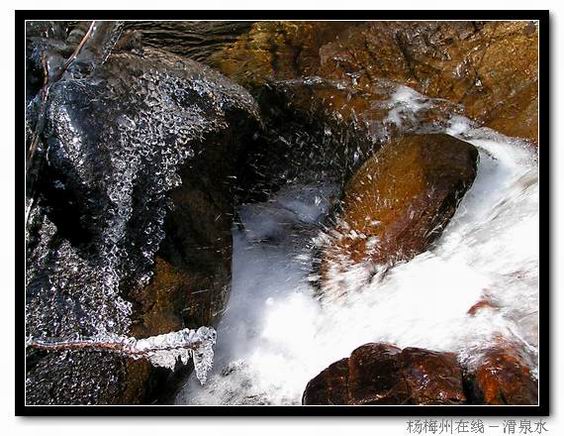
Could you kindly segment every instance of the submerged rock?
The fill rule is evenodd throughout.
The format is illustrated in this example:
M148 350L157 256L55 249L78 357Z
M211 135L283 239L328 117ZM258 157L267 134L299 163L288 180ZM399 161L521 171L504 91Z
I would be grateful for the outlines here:
M457 362L455 354L449 353L439 353L417 348L407 348L403 350L389 344L371 343L362 346L353 351L350 356L331 365L308 383L305 389L302 401L304 405L325 404L357 405L394 404L417 404L422 405L461 404L466 401L462 381L462 371Z
M66 74L50 86L42 119L40 110L30 109L30 121L41 122L35 159L41 162L33 191L28 194L26 329L29 337L40 340L96 336L107 334L146 337L213 323L224 306L230 284L231 232L234 203L234 184L241 167L237 165L258 126L257 105L247 91L203 65L149 48L137 53L116 53L84 75L81 70ZM109 404L153 402L166 387L170 371L153 369L148 363L97 352L49 352L27 349L27 404Z
M392 265L400 261L407 261L423 251L440 235L454 213L459 202L473 182L476 174L478 150L470 144L444 134L407 136L386 145L356 172L345 188L342 210L336 225L329 233L323 249L320 268L322 289L325 295L344 292L336 279L353 266L365 263L373 265Z

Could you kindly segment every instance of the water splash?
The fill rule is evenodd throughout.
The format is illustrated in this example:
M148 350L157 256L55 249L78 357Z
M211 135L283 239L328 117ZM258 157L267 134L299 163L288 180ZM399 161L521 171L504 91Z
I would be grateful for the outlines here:
M480 159L477 177L442 236L431 249L375 278L362 265L348 272L346 298L321 305L309 280L314 247L303 242L322 231L322 222L337 188L330 183L288 185L280 195L294 200L281 211L281 197L275 196L265 203L244 206L241 210L244 228L234 230L233 291L226 314L217 328L221 337L217 347L216 368L203 389L190 379L176 401L183 404L299 404L306 383L330 364L349 355L354 348L369 342L389 342L401 347L413 346L457 353L467 363L497 338L524 344L534 374L537 368L536 353L538 345L538 165L536 153L526 144L483 128L476 128L466 119L454 115L444 128L434 128L465 140L478 147ZM401 96L402 111L389 119L400 126L405 119L413 126L412 114L426 107L419 101L413 102L403 89ZM471 315L469 309L484 298L493 304ZM306 212L317 206L319 213Z

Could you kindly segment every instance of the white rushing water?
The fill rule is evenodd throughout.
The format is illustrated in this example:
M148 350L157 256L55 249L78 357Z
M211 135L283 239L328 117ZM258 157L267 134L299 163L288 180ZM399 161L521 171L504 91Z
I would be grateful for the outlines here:
M310 240L319 232L321 222L338 192L333 185L287 186L268 202L244 206L240 211L243 228L234 231L233 275L232 293L226 313L219 324L214 367L204 387L192 376L176 400L183 404L299 404L307 382L332 363L348 355L357 347L369 342L388 342L401 347L414 346L440 351L454 351L465 357L499 336L522 343L534 356L538 343L538 186L536 153L524 144L484 129L472 129L464 118L455 118L446 132L472 143L479 149L480 159L476 180L461 202L453 218L435 245L409 262L397 265L380 280L371 283L351 281L352 290L344 300L320 303L309 281L311 250ZM468 309L485 297L497 307L479 310L475 316L468 315ZM358 281L366 276L358 271Z

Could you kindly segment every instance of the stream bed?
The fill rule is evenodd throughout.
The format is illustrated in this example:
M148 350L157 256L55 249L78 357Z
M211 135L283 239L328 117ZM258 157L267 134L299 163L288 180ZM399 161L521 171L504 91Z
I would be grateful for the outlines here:
M324 180L316 184L286 186L264 203L244 205L239 210L241 224L233 232L234 245L232 293L225 313L219 324L214 367L206 384L201 386L193 374L177 397L177 404L300 404L306 383L333 362L349 355L356 347L369 342L386 342L402 347L419 347L459 353L459 359L471 360L474 352L500 336L522 344L534 357L538 352L538 187L536 154L524 144L484 129L472 129L463 118L455 117L446 132L476 145L480 155L477 177L440 239L429 249L408 262L397 265L383 275L369 278L361 268L347 272L347 297L333 301L320 301L310 274L316 239L323 231L323 222L334 197L339 195L337 186ZM482 310L475 317L468 314L469 309L484 297L493 302L495 310Z

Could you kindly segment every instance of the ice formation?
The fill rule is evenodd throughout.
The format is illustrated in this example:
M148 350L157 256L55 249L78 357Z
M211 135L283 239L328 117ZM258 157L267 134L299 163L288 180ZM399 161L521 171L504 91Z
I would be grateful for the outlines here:
M197 378L203 385L206 381L208 372L212 369L214 352L213 347L216 342L216 331L209 327L201 327L196 330L186 328L179 331L163 334L147 338L140 339L112 334L101 334L88 338L77 337L65 340L43 339L34 339L30 337L27 340L27 346L48 351L78 350L97 351L106 351L123 354L134 359L147 359L155 366L163 367L173 370L180 359L185 366L192 357Z
M26 121L30 140L38 139L35 160L43 165L40 192L27 192L26 259L26 333L34 338L103 337L114 335L125 337L131 331L132 294L147 285L153 275L155 256L165 240L165 221L175 207L170 193L182 184L180 173L202 154L212 136L224 133L230 128L229 116L236 111L240 118L258 119L256 103L248 92L211 69L189 60L156 50L109 54L116 32L98 40L99 54L94 57L86 44L63 78L49 85L48 93L29 94ZM123 363L115 353L73 353L41 355L41 363L29 368L27 374L27 396L31 403L70 401L81 396L96 404L101 396L112 397L115 386L119 386ZM193 353L196 370L202 378L210 365L211 350L205 347ZM172 360L157 353L154 361L168 365ZM43 381L58 378L60 382L54 387ZM53 375L72 373L72 378Z

